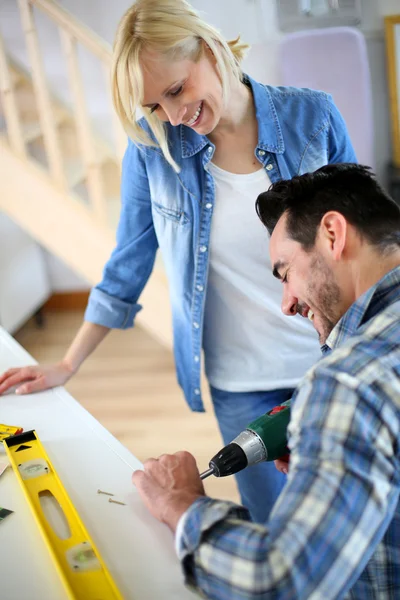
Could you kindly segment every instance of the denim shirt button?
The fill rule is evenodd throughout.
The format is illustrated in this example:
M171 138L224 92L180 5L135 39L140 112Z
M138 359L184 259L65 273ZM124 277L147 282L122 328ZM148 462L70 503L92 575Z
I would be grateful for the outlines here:
M198 355L194 356L194 360L197 364L199 361L200 360Z
M200 389L196 388L194 391L195 394L198 395L200 394Z
M193 322L193 326L195 329L199 329L199 323L195 322Z
M204 291L204 286L202 285L197 285L196 287L197 291L202 292Z
M259 150L258 152L259 156L264 156L266 152L263 150Z
M207 151L209 153L207 154L211 154L213 151L212 147L209 147Z
M213 203L207 203L206 206L207 209L211 209L213 205L211 204Z
M268 164L267 164L265 168L266 168L267 171L271 171L273 169L273 165L270 163Z
M205 252L207 251L207 246L201 246L200 248L200 252L204 253Z

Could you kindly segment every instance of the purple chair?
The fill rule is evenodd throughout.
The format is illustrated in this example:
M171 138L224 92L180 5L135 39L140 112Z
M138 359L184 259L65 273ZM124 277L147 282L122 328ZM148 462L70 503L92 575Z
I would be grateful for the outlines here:
M373 133L372 94L369 66L365 38L359 30L349 27L334 27L321 29L302 31L286 35L282 38L278 60L282 84L290 86L312 88L330 93L344 118L359 162L375 168Z

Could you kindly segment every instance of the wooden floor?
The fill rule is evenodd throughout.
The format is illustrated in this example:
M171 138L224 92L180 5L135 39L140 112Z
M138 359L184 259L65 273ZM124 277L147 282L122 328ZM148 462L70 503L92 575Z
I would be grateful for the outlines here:
M113 330L66 386L67 390L100 422L140 460L184 449L190 451L196 458L200 471L205 470L211 457L221 448L222 444L210 403L208 392L204 385L207 413L192 413L187 406L176 380L172 354L157 343L138 327L131 330ZM60 360L82 321L83 312L79 311L63 312L45 312L45 326L40 330L32 319L14 337L39 363L50 363ZM221 479L211 477L205 481L206 491L210 496L238 501L237 488L233 477Z

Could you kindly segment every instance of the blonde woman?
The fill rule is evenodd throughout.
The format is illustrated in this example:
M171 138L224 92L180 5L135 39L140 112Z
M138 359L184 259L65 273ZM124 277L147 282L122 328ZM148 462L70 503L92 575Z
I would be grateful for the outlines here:
M214 407L224 442L228 443L251 421L288 398L304 373L320 356L316 334L308 320L283 318L280 308L280 284L273 278L268 260L268 237L255 212L255 199L273 182L316 169L327 163L355 162L355 156L342 119L330 96L316 91L263 86L242 73L240 64L247 46L238 39L227 43L218 31L204 21L185 0L138 0L121 19L114 48L113 85L114 104L129 137L122 173L122 207L115 249L106 265L102 281L91 292L84 323L62 361L56 365L14 369L0 377L0 393L17 384L19 393L28 393L65 383L112 328L132 328L141 293L151 273L157 249L160 248L170 283L177 376L189 406L195 411L203 411L200 387L200 369L202 349ZM238 482L243 504L249 508L255 521L265 521L284 483L284 476L267 463L239 473ZM137 108L145 115L136 122Z

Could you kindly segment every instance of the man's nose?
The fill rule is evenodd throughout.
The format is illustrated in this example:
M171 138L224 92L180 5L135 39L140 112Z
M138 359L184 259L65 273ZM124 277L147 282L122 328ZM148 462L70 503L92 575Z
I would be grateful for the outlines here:
M184 105L179 107L169 107L165 109L164 109L172 126L177 126L181 124L186 113L187 113L187 109Z
M287 289L284 289L281 308L283 313L288 316L295 316L297 313L298 302L298 298L294 297Z

